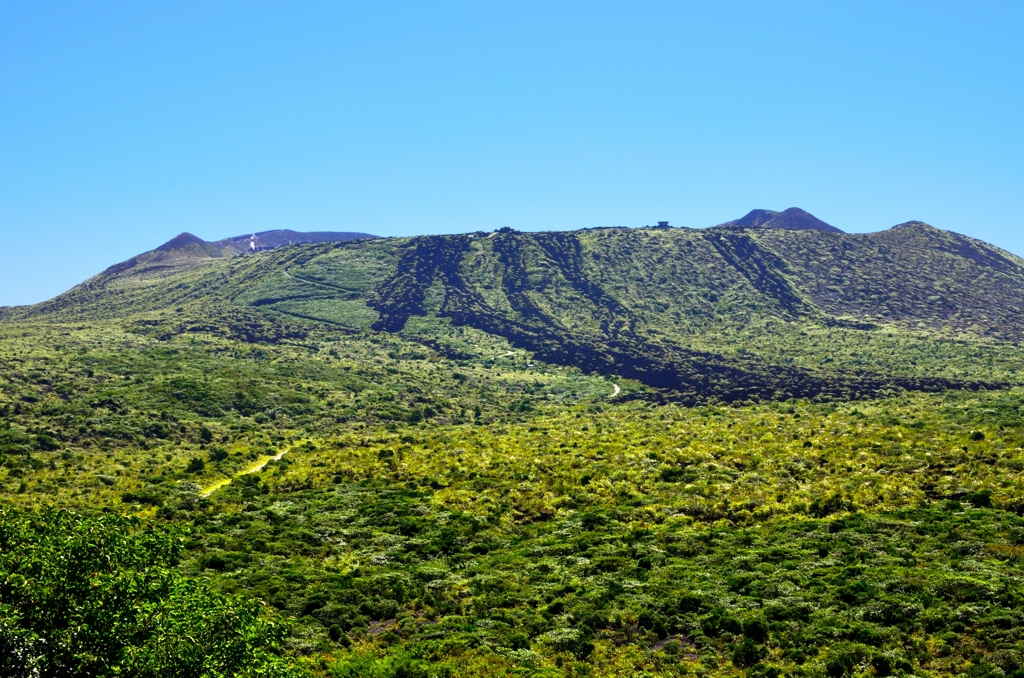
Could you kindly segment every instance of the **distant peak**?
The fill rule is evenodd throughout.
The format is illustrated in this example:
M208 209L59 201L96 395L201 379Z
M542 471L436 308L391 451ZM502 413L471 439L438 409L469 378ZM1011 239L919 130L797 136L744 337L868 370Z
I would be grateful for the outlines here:
M779 212L763 209L754 209L740 219L728 223L741 227L757 227L770 221L774 218L779 215Z
M188 232L184 232L155 249L156 251L169 252L173 250L182 249L190 245L196 244L205 246L206 242L200 238Z
M819 230L829 232L843 233L841 230L821 220L802 209L796 207L792 207L785 210L765 225L768 227L795 230Z
M721 224L718 226L729 228L769 228L791 230L816 230L837 233L842 233L841 230L821 220L802 209L796 207L792 207L780 212L763 209L754 209L742 218Z
M912 221L904 222L892 227L893 229L912 228L926 228L931 229L936 228L925 222L920 221L916 220L910 220Z

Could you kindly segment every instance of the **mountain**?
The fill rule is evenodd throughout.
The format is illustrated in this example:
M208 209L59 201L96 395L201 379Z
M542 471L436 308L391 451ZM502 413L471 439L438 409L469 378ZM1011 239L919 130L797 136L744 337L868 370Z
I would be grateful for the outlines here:
M45 304L8 311L10 317L124 317L198 305L255 313L273 325L275 318L365 332L410 334L410 320L425 316L499 337L547 362L632 379L680 402L808 397L848 398L869 396L893 389L929 390L997 385L993 378L953 379L947 369L930 372L911 365L907 345L962 334L1006 342L1024 339L1024 266L1019 258L981 242L915 221L872 234L847 234L814 226L818 220L794 207L781 213L756 210L729 226L702 230L609 228L570 232L522 233L507 229L487 235L430 236L317 243L238 258L223 254L229 248L183 234L166 245L102 274ZM807 330L842 329L849 365L843 366L816 347L807 359L794 363L791 350L809 343ZM857 342L896 330L909 340L890 362L857 358ZM458 355L462 349L445 345L443 337L418 332L419 339L434 350ZM168 268L175 257L190 265Z
M369 234L346 232L298 232L290 230L272 230L245 236L236 236L209 243L190 233L184 232L156 248L110 267L94 280L98 282L130 272L134 274L201 265L208 260L234 257L249 253L268 250L287 245L326 242L343 242L377 237Z
M220 260L274 249L288 245L301 245L311 243L339 243L376 238L376 236L354 232L317 231L305 232L283 229L279 230L266 230L250 236L237 236L210 243L187 232L182 232L156 249L138 255L109 267L74 289L105 289L112 281L126 277L166 277L178 272L208 265Z
M757 228L793 230L816 230L835 233L843 233L840 229L828 224L800 208L792 207L782 212L760 209L753 210L742 218L721 224L718 228L732 228L736 229Z
M161 270L193 265L200 261L223 257L221 248L187 232L182 233L156 248L110 267L97 277L109 278L130 272L136 273L146 270Z

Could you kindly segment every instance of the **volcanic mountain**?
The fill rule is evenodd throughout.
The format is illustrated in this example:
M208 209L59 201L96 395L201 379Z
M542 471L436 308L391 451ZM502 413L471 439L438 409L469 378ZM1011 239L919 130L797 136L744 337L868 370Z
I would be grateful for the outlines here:
M4 312L9 318L142 318L162 336L212 329L217 314L248 314L245 326L288 323L343 332L400 334L452 358L472 354L470 347L451 342L449 328L465 327L501 338L539 360L630 379L685 401L810 397L851 398L901 389L980 388L984 382L950 378L940 367L924 369L920 353L965 336L1009 346L1024 339L1024 260L982 242L914 221L871 234L846 234L795 207L779 213L760 209L713 229L611 228L526 234L506 228L494 233L377 239L359 234L260 234L209 243L188 234L110 269L49 302ZM239 256L247 242L282 244L304 238L318 241ZM296 332L234 332L248 340L294 336Z
M184 232L152 250L110 267L96 278L104 279L128 273L134 274L147 273L169 269L187 268L205 264L210 260L236 257L244 254L274 249L281 246L324 242L343 242L377 237L369 234L348 232L298 232L290 230L272 230L245 236L235 236L212 242L208 242L188 232Z

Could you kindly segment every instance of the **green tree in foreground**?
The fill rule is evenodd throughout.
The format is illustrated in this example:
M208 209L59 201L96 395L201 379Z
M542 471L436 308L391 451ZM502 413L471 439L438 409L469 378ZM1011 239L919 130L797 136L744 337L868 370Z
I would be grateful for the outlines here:
M188 676L205 677L301 675L278 655L285 629L266 615L260 602L221 595L209 589L204 581L187 579L173 569L180 547L180 538L170 530L142 526L138 519L112 514L85 516L64 510L24 511L4 506L0 511L0 674L7 676Z

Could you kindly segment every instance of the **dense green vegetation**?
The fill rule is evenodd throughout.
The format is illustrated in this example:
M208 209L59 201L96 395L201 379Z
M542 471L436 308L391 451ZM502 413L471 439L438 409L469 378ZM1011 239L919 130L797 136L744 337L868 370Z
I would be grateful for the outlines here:
M1024 648L1020 559L1024 554L1020 474L1024 467L1019 411L1024 393L984 396L922 396L875 405L840 406L793 403L743 408L591 407L536 418L528 425L378 431L323 440L296 450L259 474L235 483L187 514L203 534L190 567L234 591L253 591L298 618L304 643L354 666L407 660L448 666L451 674L520 670L632 675L730 672L759 664L793 673L844 675L864 666L877 674L915 670L940 674L1009 666Z
M133 492L140 502L151 502L151 493L172 494L182 481L205 485L230 476L271 452L276 453L304 437L382 423L392 426L411 421L449 423L518 420L535 409L607 396L613 388L606 380L555 367L528 365L526 357L495 339L477 341L478 357L450 364L422 345L389 335L345 336L312 333L306 341L252 344L206 334L192 334L163 341L107 323L86 326L18 325L6 327L0 343L0 445L7 491L31 501L40 493L88 502Z
M158 527L141 527L138 520L106 514L86 518L64 510L29 513L5 507L0 516L0 672L10 677L57 676L214 676L301 675L279 657L284 629L280 623L267 619L258 600L216 593L201 579L187 579L175 568L182 545L174 531Z
M115 267L47 304L0 313L0 633L5 675L559 676L791 676L918 675L1020 676L1024 652L1024 391L1019 387L1024 271L1017 259L979 243L916 224L869 236L771 230L606 229L566 234L500 234L304 245L221 260L196 247Z

